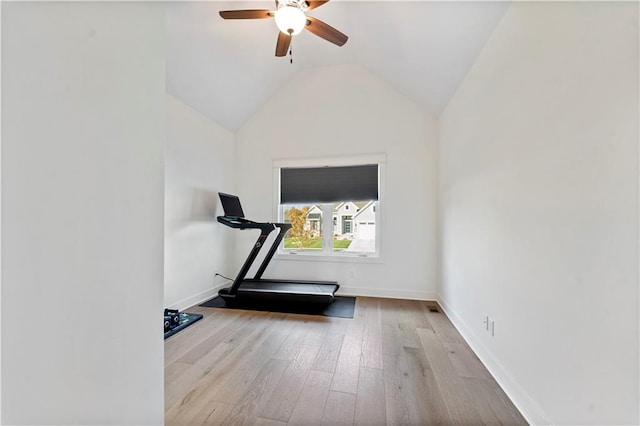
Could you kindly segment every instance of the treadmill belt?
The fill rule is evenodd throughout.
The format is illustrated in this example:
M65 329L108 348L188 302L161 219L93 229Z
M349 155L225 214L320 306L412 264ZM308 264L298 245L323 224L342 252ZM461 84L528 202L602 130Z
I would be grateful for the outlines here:
M356 298L347 296L335 296L335 300L331 304L315 303L310 303L288 302L273 300L236 300L231 303L224 302L226 301L218 296L200 305L202 307L218 308L252 310L274 312L315 315L319 315L331 317L353 318L354 316Z

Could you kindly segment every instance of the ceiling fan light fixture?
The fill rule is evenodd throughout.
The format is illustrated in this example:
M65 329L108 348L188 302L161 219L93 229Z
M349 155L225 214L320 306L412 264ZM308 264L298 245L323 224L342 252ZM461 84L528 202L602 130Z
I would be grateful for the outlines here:
M300 8L292 5L281 5L275 13L275 18L276 24L280 31L289 35L296 35L300 33L306 24L306 16Z

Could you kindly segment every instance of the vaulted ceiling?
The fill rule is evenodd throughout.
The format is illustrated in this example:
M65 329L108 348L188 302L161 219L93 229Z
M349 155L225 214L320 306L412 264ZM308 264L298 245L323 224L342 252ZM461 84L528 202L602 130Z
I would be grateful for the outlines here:
M293 64L288 57L280 58L274 56L278 30L273 19L251 20L222 20L217 11L237 9L275 9L274 2L250 1L166 2L167 64L166 68L167 92L229 130L237 130L284 84L299 70L342 64L356 64L382 79L398 91L437 117L453 95L508 6L509 2L491 1L458 2L454 1L332 1L311 11L307 15L320 19L349 36L348 42L343 47L338 47L306 31L292 38Z

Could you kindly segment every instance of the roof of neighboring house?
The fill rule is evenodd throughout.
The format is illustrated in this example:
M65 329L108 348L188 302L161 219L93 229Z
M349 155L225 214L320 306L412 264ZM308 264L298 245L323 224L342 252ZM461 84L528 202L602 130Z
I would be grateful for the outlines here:
M353 202L348 202L355 205L359 211L371 202L369 201L357 201ZM345 203L346 202L342 202L334 204L333 211L335 212L339 210Z
M355 215L357 215L371 204L374 202L372 201L356 201L354 202L345 202L335 203L333 207L333 213L337 212L345 203L351 203L357 207L357 211ZM321 213L321 209L315 204L311 205L307 214L317 213Z
M360 210L354 215L354 219L358 216L364 212L371 206L374 204L374 201L370 201L366 203L365 204L362 208L358 209Z

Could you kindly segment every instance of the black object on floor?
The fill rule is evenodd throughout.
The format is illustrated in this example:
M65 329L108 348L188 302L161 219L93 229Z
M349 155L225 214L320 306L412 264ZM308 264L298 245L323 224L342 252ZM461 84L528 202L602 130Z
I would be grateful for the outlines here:
M230 303L218 296L200 305L202 307L255 310L263 311L327 316L332 317L353 318L354 316L356 298L347 296L335 296L335 300L329 304L287 302L271 300L250 300L234 301Z
M203 315L199 314L195 314L179 312L179 319L178 324L170 329L164 333L164 340L187 327L191 325L197 321L203 318Z

